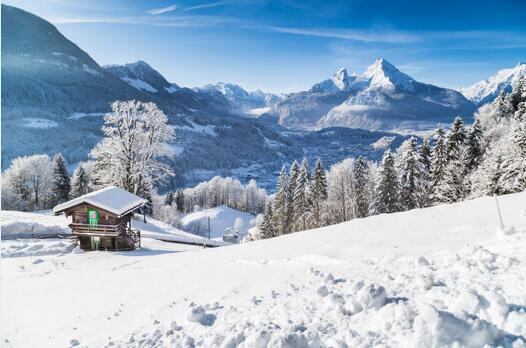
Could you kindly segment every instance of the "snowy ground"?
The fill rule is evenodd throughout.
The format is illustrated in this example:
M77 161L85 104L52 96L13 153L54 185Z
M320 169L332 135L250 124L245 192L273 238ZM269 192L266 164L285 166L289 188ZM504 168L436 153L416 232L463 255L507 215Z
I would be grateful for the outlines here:
M111 253L100 252L41 255L37 264L32 257L2 258L0 330L3 347L121 346L126 347L168 346L243 347L302 347L306 346L357 347L383 346L398 347L484 346L525 347L526 338L526 192L499 198L506 226L515 228L516 233L497 237L498 222L494 198L488 198L396 214L378 216L268 240L219 248L207 249L166 243L155 241L144 249L133 252Z

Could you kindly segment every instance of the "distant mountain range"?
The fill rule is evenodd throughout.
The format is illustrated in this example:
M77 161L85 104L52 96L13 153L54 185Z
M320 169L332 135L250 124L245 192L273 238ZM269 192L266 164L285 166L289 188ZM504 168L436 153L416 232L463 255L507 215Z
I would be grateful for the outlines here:
M499 70L496 74L490 77L486 80L480 81L469 87L460 89L461 93L463 93L466 98L470 100L478 106L488 103L493 101L500 92L510 93L513 85L520 76L526 76L526 63L521 62L512 68Z
M475 105L458 92L453 90L422 83L401 72L385 59L378 59L360 75L350 74L345 69L341 69L330 78L314 85L308 91L291 94L276 104L270 112L278 118L280 124L284 126L305 129L320 129L332 126L341 126L374 130L430 130L438 123L449 123L457 114L470 119L475 109Z

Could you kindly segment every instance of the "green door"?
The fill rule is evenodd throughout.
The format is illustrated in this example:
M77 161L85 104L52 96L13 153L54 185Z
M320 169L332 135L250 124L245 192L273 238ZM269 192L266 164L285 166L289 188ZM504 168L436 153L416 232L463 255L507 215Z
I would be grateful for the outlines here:
M100 248L100 237L96 236L92 236L91 239L91 246L92 250L99 250Z

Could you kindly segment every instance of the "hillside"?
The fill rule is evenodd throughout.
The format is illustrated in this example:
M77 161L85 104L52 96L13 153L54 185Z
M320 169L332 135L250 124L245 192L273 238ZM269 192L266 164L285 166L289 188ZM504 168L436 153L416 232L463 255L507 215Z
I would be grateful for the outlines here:
M526 271L526 193L498 197L504 222L509 231L513 226L517 233L499 237L495 234L499 226L494 198L490 197L396 214L375 216L328 227L235 246L181 252L152 245L148 252L106 253L102 252L41 256L36 260L28 257L2 258L2 267L0 328L4 347L45 345L54 346L119 346L128 347L184 345L191 346L291 347L318 346L346 346L439 347L443 346L492 347L520 347L526 336L526 295L523 290ZM90 301L79 301L79 295L89 297Z

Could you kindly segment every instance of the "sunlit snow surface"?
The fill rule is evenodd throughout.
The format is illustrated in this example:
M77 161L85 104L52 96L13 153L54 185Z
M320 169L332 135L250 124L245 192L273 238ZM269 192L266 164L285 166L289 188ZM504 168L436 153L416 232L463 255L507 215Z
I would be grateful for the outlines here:
M465 202L396 214L377 216L328 227L247 244L210 249L145 240L145 248L132 252L90 252L18 257L4 257L2 261L1 334L3 347L111 346L134 347L167 346L224 347L295 347L314 346L337 347L434 347L451 346L480 347L484 346L523 347L521 340L526 340L526 193L499 197L504 224L517 230L514 234L497 237L499 222L494 198L488 197Z

